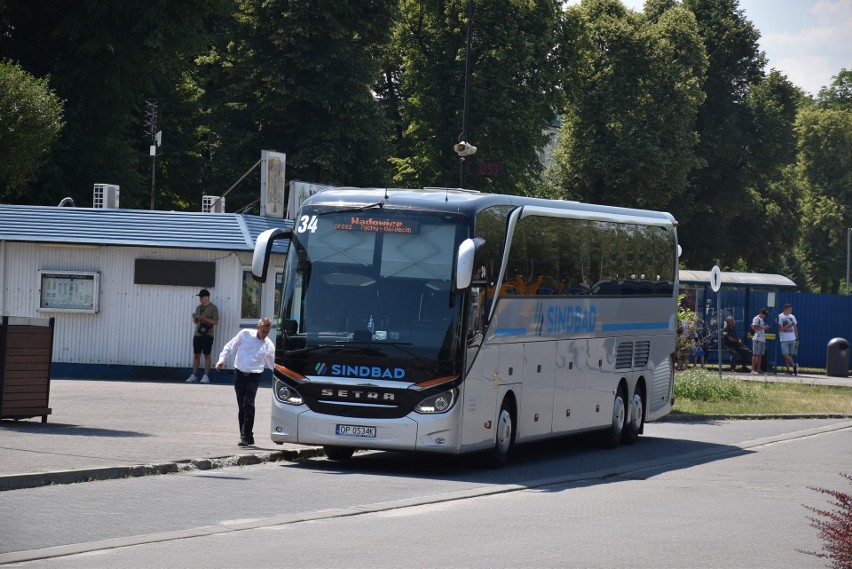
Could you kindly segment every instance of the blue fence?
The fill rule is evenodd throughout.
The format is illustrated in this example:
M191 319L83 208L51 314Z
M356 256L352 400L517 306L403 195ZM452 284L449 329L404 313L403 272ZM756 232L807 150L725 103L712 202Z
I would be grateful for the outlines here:
M852 342L852 296L828 295L791 292L743 287L723 287L718 296L707 287L697 286L681 286L681 293L687 295L687 304L703 319L712 338L711 344L715 341L717 316L721 316L722 326L727 315L734 316L736 328L741 338L746 339L751 337L751 321L761 307L767 307L769 312L768 322L772 327L767 334L767 362L773 367L784 364L777 338L777 317L787 302L793 305L793 314L798 321L800 338L799 350L796 360L802 367L822 368L826 366L827 343L833 338L840 337Z
M826 361L827 344L832 338L840 337L852 342L852 296L847 296L784 292L779 295L779 309L783 309L785 302L793 305L793 313L798 322L800 338L799 352L797 359L802 367L825 367Z

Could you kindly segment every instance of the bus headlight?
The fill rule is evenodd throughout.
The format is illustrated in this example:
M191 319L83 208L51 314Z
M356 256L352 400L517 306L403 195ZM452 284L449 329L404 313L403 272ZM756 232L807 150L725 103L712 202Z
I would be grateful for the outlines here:
M276 380L275 391L276 398L281 402L293 405L299 405L303 404L303 397L293 388L288 386L282 382Z
M443 413L451 409L455 402L458 394L458 390L454 388L428 397L419 402L414 409L416 413L429 414Z

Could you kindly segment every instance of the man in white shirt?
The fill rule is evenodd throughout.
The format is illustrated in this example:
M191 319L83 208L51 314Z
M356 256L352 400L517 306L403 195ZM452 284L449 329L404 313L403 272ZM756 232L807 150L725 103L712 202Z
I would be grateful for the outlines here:
M793 356L798 352L799 334L797 321L792 312L792 305L788 303L784 305L783 311L778 317L779 340L782 354L785 360L786 365L785 374L790 375L792 369L793 375L797 375L798 369L798 364L794 363Z
M758 374L763 370L762 361L766 351L766 346L765 331L771 327L765 323L765 319L768 315L768 310L765 308L761 308L758 315L753 318L752 325L753 336L752 341L752 374Z
M221 371L226 359L235 352L234 366L235 372L235 389L238 406L238 418L240 429L240 441L237 445L242 447L254 445L253 429L255 414L255 399L264 367L274 369L275 346L268 337L271 327L270 318L264 317L259 320L256 331L243 329L224 346L215 367L217 371Z

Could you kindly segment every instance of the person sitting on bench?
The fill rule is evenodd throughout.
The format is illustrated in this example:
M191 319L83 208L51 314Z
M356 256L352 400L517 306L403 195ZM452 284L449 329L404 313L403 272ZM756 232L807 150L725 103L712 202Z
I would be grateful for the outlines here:
M723 332L723 343L724 347L731 355L730 370L734 372L738 360L740 365L740 371L745 372L750 371L746 364L750 360L752 355L751 351L738 336L735 327L735 322L732 316L726 317L726 326Z

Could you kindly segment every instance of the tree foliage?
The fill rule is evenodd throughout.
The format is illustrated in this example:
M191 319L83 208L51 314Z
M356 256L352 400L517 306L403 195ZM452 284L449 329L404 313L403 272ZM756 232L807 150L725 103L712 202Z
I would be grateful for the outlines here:
M746 151L751 124L746 98L750 88L761 79L766 57L758 50L759 33L739 9L736 0L685 0L683 5L695 15L708 59L706 79L702 86L707 97L698 112L697 125L700 141L696 152L701 165L690 173L689 187L676 211L681 224L680 238L684 245L686 258L692 266L709 267L714 259L736 259L742 245L732 233L732 228L748 215L750 206L747 189L749 185Z
M847 110L852 109L852 71L843 68L834 78L831 85L820 90L817 103L820 108L842 109Z
M647 0L642 13L628 10L617 0L587 0L567 8L560 0L366 0L359 2L272 0L199 0L153 4L137 0L0 0L0 60L8 62L0 70L0 124L6 134L0 164L0 200L19 203L54 204L67 195L87 205L93 182L119 183L124 207L147 207L155 165L157 208L198 209L202 193L221 195L253 166L263 149L287 152L287 178L342 185L457 186L461 163L452 148L462 135L480 150L466 162L500 162L508 167L509 177L465 177L464 185L474 189L574 199L671 211L678 218L684 265L707 269L718 257L725 268L788 274L804 287L836 292L842 279L844 229L850 226L852 73L845 69L811 102L778 71L765 72L766 59L758 47L759 34L735 0ZM240 211L256 199L259 173L254 171L228 195L228 211ZM142 128L149 101L156 101L163 142L154 162L148 154L151 133ZM469 77L465 74L468 23L472 24ZM27 123L9 135L12 119ZM10 114L9 101L26 102Z
M801 109L796 124L798 139L798 168L803 190L803 204L801 210L800 254L807 267L807 276L811 286L820 292L837 294L845 274L845 245L847 228L852 227L852 109L842 100L838 100L836 108L827 104L824 97L821 105ZM835 84L842 83L849 78L837 77Z
M665 210L685 189L689 173L698 165L694 150L698 141L695 129L696 112L704 98L701 88L706 62L695 20L689 12L676 6L644 16L628 11L617 0L587 0L572 9L581 20L583 38L580 86L566 106L560 143L555 153L556 177L566 196L600 203Z
M66 101L65 128L53 154L49 169L38 181L26 189L30 203L54 203L63 196L77 197L79 203L89 202L94 182L112 182L122 185L122 205L137 206L147 203L148 143L140 134L145 98L157 98L159 91L175 85L188 56L206 45L205 18L224 6L225 0L193 0L185 2L153 3L137 0L82 2L74 0L7 0L5 10L6 32L0 41L0 51L37 76L50 76L51 87Z
M573 43L557 0L481 0L474 2L471 53L471 71L468 88L468 141L479 148L472 161L497 161L508 164L509 178L479 179L468 178L467 186L499 192L525 192L538 177L541 167L538 153L547 143L545 128L555 118L561 98L561 79L568 70L569 46ZM459 159L451 149L463 132L464 116L465 54L469 4L466 0L402 0L382 91L387 94L388 114L396 118L395 183L410 186L457 186L460 180Z
M62 129L63 102L50 88L48 78L35 78L13 62L0 62L0 180L5 180L5 192L0 185L0 197L5 201L15 201L21 197L15 190L32 179L47 157L50 146L58 137Z

